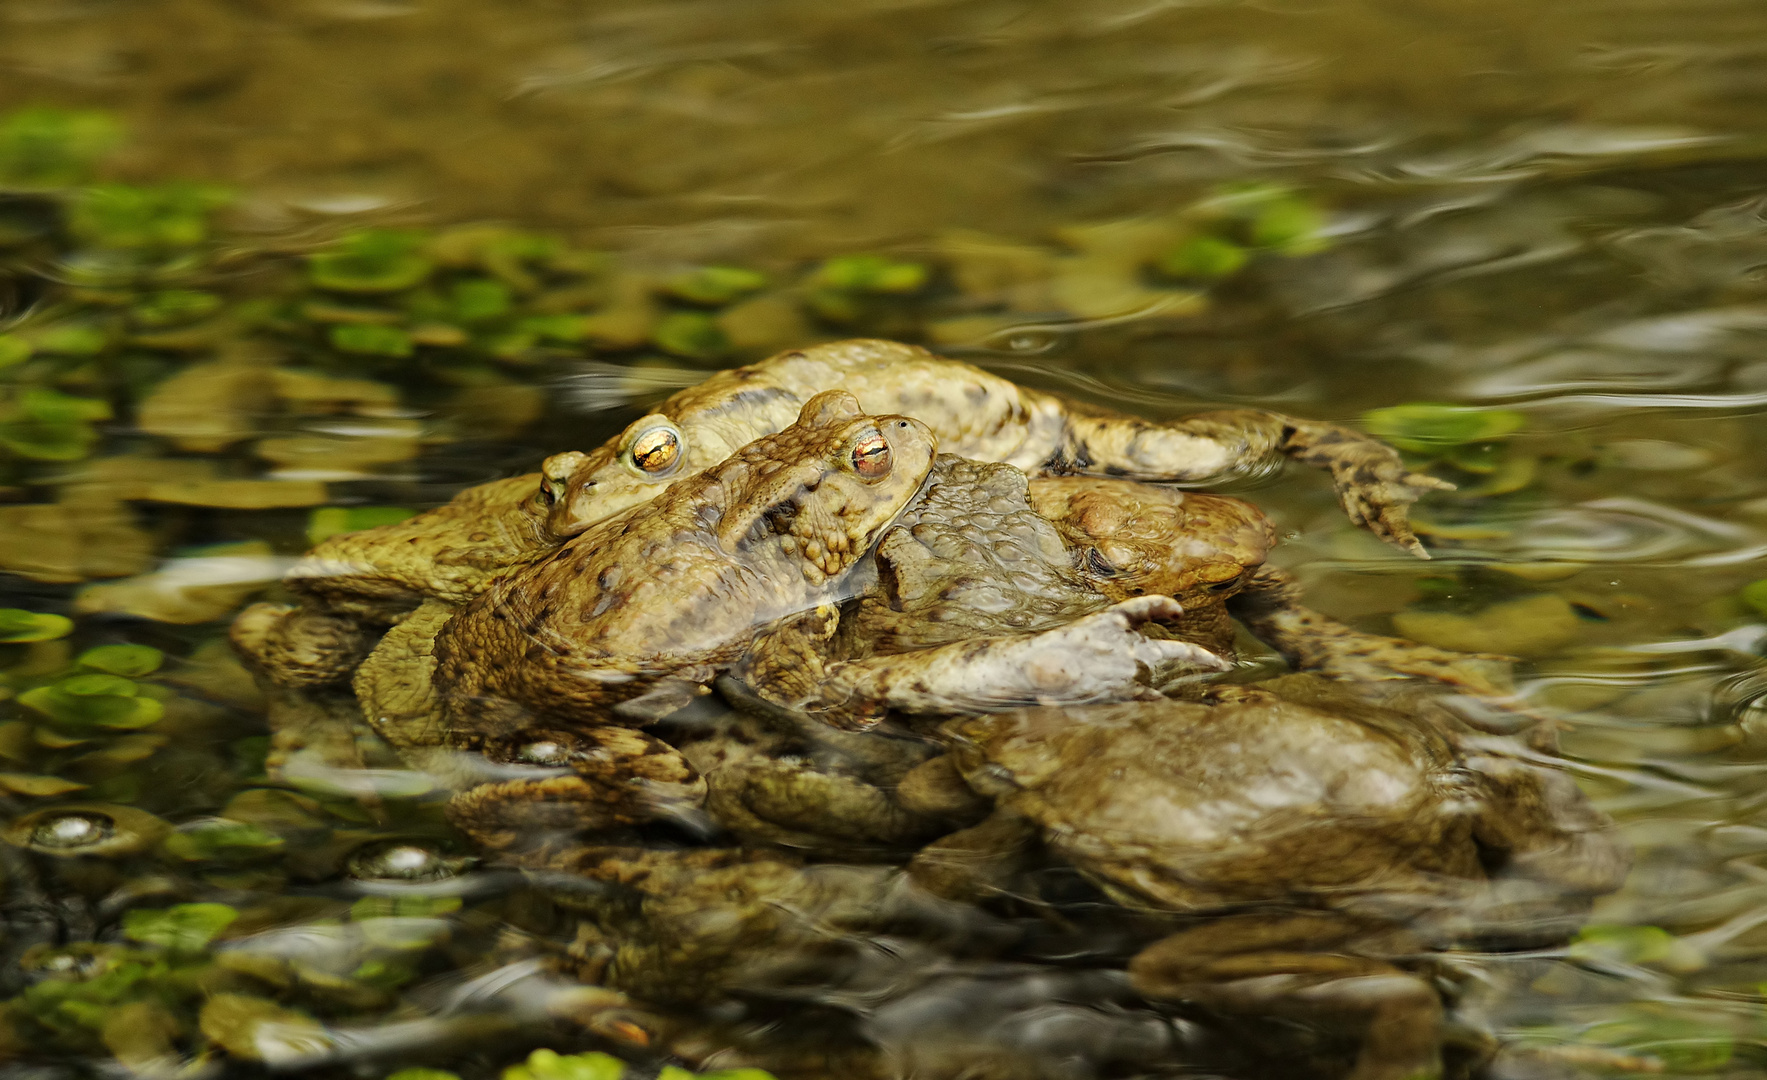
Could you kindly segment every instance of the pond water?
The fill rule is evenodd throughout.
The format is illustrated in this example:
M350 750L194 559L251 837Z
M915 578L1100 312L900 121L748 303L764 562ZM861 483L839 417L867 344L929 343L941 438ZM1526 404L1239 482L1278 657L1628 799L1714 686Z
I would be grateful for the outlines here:
M363 767L287 773L271 724L321 724L256 687L227 644L227 624L315 542L442 504L466 486L533 471L547 453L598 446L675 388L782 349L862 335L912 340L1026 384L1154 418L1241 406L1365 426L1459 489L1426 497L1414 515L1433 560L1416 560L1350 524L1315 470L1264 470L1227 486L1270 514L1310 605L1364 631L1521 658L1518 704L1556 724L1564 765L1634 849L1634 871L1569 944L1451 955L1453 1068L1502 1042L1486 1076L1767 1075L1767 667L1767 141L1767 8L1738 0L1101 1L1067 5L1005 0L491 3L457 0L8 0L0 5L0 628L0 810L7 816L0 1066L21 1076L387 1075L411 1066L492 1078L537 1050L615 1053L635 1077L762 1065L781 1077L1339 1076L1332 1024L1149 1007L1121 977L1140 925L1070 879L1071 911L995 915L1066 928L1036 956L827 926L853 970L840 986L684 1012L557 976L542 957L584 933L554 888L470 857L429 778L335 724L311 736ZM540 1056L511 1079L611 1075L612 1062Z

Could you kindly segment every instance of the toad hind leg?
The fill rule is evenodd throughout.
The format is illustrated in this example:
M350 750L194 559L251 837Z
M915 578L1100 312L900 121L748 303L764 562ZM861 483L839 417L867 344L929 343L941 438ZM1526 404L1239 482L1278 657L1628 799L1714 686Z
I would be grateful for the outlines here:
M1280 454L1330 473L1341 505L1353 522L1366 527L1377 536L1421 558L1429 557L1409 525L1409 506L1428 490L1452 490L1451 483L1409 470L1396 450L1365 434L1340 425L1295 418L1258 410L1221 410L1163 423L1110 415L1069 415L1064 449L1049 467L1145 480L1201 481L1232 473L1251 471Z
M1186 1000L1230 1012L1279 1014L1344 1022L1360 1027L1364 1036L1349 1080L1421 1080L1440 1076L1443 1008L1436 991L1424 980L1381 959L1345 953L1345 946L1357 944L1360 927L1337 916L1321 913L1282 916L1249 914L1214 919L1156 942L1130 960L1130 984L1149 997Z
M1454 652L1400 639L1360 632L1299 604L1300 588L1290 575L1266 564L1253 575L1244 591L1228 601L1231 612L1257 637L1275 649L1298 670L1313 671L1335 678L1350 680L1379 680L1422 677L1481 695L1505 698L1513 694L1510 657Z

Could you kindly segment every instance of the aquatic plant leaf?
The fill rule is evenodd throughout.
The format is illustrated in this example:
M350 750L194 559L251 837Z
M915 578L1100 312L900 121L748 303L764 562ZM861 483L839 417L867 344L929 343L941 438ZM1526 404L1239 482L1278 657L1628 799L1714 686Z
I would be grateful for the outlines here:
M105 112L36 107L17 110L0 119L0 184L36 187L58 187L81 183L90 178L93 167L122 141L122 128L117 120Z
M31 387L20 397L18 405L19 411L34 420L55 423L109 419L113 415L109 403L101 399L87 398L69 395L45 387Z
M341 324L331 327L328 336L331 344L340 351L356 354L402 358L412 356L414 344L409 333L397 327L371 324Z
M703 359L715 358L725 353L729 347L728 339L713 317L703 312L676 311L666 315L657 323L652 340L658 347L671 354L688 358Z
M28 339L16 334L0 334L0 369L11 367L23 362L33 354L35 347Z
M513 303L513 290L504 281L489 279L470 279L457 282L450 289L450 301L444 313L463 323L483 322L504 316L511 310Z
M444 1070L416 1067L399 1070L389 1075L383 1080L460 1080L457 1074Z
M64 637L73 630L73 622L64 616L47 613L38 613L16 608L0 608L0 643L17 643L52 640Z
M697 268L669 279L664 285L664 290L674 297L692 303L716 306L723 306L764 288L769 280L760 272L741 267L714 265Z
M583 317L570 315L546 315L521 319L516 325L517 333L528 334L540 339L569 344L580 342L587 336Z
M1767 616L1767 579L1762 579L1749 584L1742 589L1740 595L1744 603L1761 615Z
M819 267L812 279L813 286L841 292L902 295L917 292L924 287L931 275L924 264L896 260L880 255L852 255L829 259Z
M232 862L250 860L277 853L285 844L281 837L255 824L222 818L210 818L182 826L164 841L163 847L167 854L191 862L209 861Z
M1245 248L1228 240L1212 236L1198 236L1190 239L1160 258L1154 265L1156 270L1169 277L1181 279L1216 279L1228 277L1240 270L1250 258Z
M154 328L174 326L196 321L219 310L223 302L221 297L214 293L196 290L164 290L146 295L135 302L130 309L130 317L138 325Z
M397 523L413 517L416 511L400 507L368 506L364 507L324 507L314 510L309 517L307 536L310 543L315 545L332 536Z
M80 654L76 661L80 665L117 676L136 677L148 674L158 669L164 661L163 651L150 646L135 644L112 644L93 647Z
M134 909L125 913L122 926L125 936L141 944L162 947L174 952L199 952L238 918L239 912L229 905L217 903L185 903L162 909Z
M1521 429L1527 423L1524 415L1516 411L1432 403L1411 403L1369 411L1362 416L1363 425L1370 433L1386 440L1402 450L1422 454L1440 454L1450 447L1499 440Z
M626 1064L618 1059L604 1053L596 1052L565 1056L548 1049L540 1049L532 1052L524 1064L507 1067L502 1074L502 1080L621 1080L626 1071Z
M61 795L85 789L88 785L54 776L0 772L0 787L17 794L36 797L47 797Z
M1568 955L1574 959L1613 961L1629 963L1648 963L1668 958L1675 945L1675 936L1660 927L1645 925L1590 924L1584 927L1569 946Z
M109 334L101 327L86 323L72 323L47 328L35 334L33 344L35 351L49 355L83 356L95 355L103 351L109 343Z
M332 248L309 257L309 280L319 288L335 291L358 293L396 292L418 285L430 275L435 265L420 252L424 239L418 234L401 230L365 230L344 236Z
M1251 223L1250 238L1256 246L1273 250L1281 254L1292 256L1311 254L1324 249L1327 245L1323 235L1325 220L1323 213L1316 207L1298 197L1292 196L1273 202L1259 211Z
M217 187L188 183L173 183L152 187L121 185L101 185L84 190L69 208L69 228L76 236L98 246L117 249L162 249L188 247L202 243L209 235L208 218L214 210L232 201L232 193Z
M138 693L139 687L131 680L119 676L100 672L73 676L61 681L57 686L60 692L80 697L107 696L133 697Z
M163 705L156 699L139 695L137 686L129 680L101 673L71 677L52 686L36 687L18 696L19 703L40 713L77 734L94 727L122 730L130 730L148 726L163 718Z
M36 460L59 461L79 460L90 454L100 436L86 424L53 424L26 420L0 423L0 444L18 456Z

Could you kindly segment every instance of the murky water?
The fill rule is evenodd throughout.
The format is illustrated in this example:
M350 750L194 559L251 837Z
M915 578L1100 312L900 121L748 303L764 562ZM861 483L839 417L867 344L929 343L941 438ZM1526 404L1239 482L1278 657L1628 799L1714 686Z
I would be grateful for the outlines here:
M1343 1067L1307 1030L1238 1027L1198 1011L1149 1010L1121 975L1133 946L1075 880L1069 937L990 959L985 927L857 937L858 977L842 987L681 1018L550 974L535 943L570 944L572 911L513 873L468 863L427 780L373 746L356 771L264 772L272 709L226 646L226 623L316 540L440 504L467 485L530 471L547 452L596 446L660 396L720 366L859 333L918 341L1028 384L1156 417L1238 405L1372 426L1461 487L1417 508L1433 562L1416 561L1349 525L1320 475L1298 468L1236 486L1279 523L1275 562L1299 575L1312 605L1361 629L1522 658L1522 701L1556 720L1569 769L1637 851L1633 873L1568 947L1451 955L1456 1040L1484 1030L1507 1043L1488 1076L1767 1074L1767 832L1758 767L1766 751L1767 528L1766 10L1744 2L1368 3L677 2L570 4L4 0L0 17L0 600L1 647L0 776L15 842L48 821L34 848L7 845L1 1067L48 1078L120 1067L151 1077L258 1068L377 1078L413 1064L490 1077L536 1048L612 1051L644 1070L764 1063L782 1076L870 1075L857 1047L886 1046L902 1076L1292 1075ZM1373 412L1421 402L1477 407L1469 414Z

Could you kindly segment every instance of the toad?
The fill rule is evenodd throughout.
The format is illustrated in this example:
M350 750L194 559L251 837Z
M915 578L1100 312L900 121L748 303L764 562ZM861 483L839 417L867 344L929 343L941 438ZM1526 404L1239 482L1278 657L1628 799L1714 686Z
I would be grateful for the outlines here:
M1383 707L1315 677L1292 676L1255 688L1227 688L1214 705L1173 701L1020 711L951 721L945 730L956 750L918 769L904 793L941 790L937 776L956 774L996 806L990 818L924 848L911 865L913 877L938 895L971 899L1023 888L1019 871L1039 840L1046 853L1077 868L1109 896L1132 909L1181 915L1176 932L1142 949L1128 964L1132 984L1149 998L1192 1001L1220 1010L1336 1020L1363 1029L1353 1080L1389 1080L1438 1074L1442 1005L1408 957L1461 942L1528 948L1560 941L1574 931L1594 897L1618 888L1630 863L1612 828L1563 771L1524 746L1478 734L1415 693L1389 698Z
M529 561L572 536L716 464L756 438L785 429L812 396L831 389L846 389L871 413L911 415L927 425L945 451L972 459L1009 463L1036 474L1078 473L1198 484L1258 471L1280 455L1330 471L1348 516L1391 542L1426 558L1408 523L1408 506L1422 492L1452 485L1406 469L1396 450L1349 428L1257 410L1225 410L1165 422L1128 417L1025 388L967 364L940 358L918 347L878 340L854 340L791 351L711 378L675 394L595 451L558 453L544 462L541 473L492 482L463 492L453 502L400 523L328 538L291 572L290 588L326 608L390 622L428 597L464 603L502 569Z
M1051 702L1039 680L1056 680L1069 703L1120 696L1147 654L1100 649L1084 631L1085 620L1136 598L1172 597L1183 611L1156 630L1197 646L1153 673L1153 682L1223 669L1234 654L1232 613L1248 620L1263 641L1301 667L1341 677L1383 679L1426 678L1497 696L1506 692L1507 666L1501 658L1455 653L1355 630L1299 605L1299 590L1283 573L1263 564L1275 534L1266 516L1245 500L1118 480L1084 477L1028 477L1013 466L940 455L920 495L878 543L874 577L844 611L816 611L758 640L736 674L764 700L844 726L864 726L888 708L909 715L943 716ZM1092 678L1092 698L1065 672L1083 673ZM1037 633L1068 626L1065 637Z
M635 825L656 815L690 814L703 798L704 782L672 746L638 729L689 704L720 674L742 660L771 626L838 608L862 586L859 573L876 542L917 495L932 465L935 446L926 426L903 416L865 416L850 394L834 391L812 398L795 425L745 446L726 461L583 533L548 556L504 575L457 613L442 600L430 600L385 636L353 680L366 715L394 744L419 750L439 745L482 754L515 777L478 785L454 799L453 816L472 835L496 848L514 848L557 830ZM1142 668L1208 655L1192 643L1145 638L1140 628L1181 611L1169 597L1133 598L1046 632L929 651L925 662L940 673L959 671L969 696L1014 702L1111 700L1154 695L1140 680ZM1109 670L1089 670L1060 660L1079 651L1111 658ZM1026 656L1054 658L1028 675L1012 662ZM880 708L901 704L893 686L879 692Z

